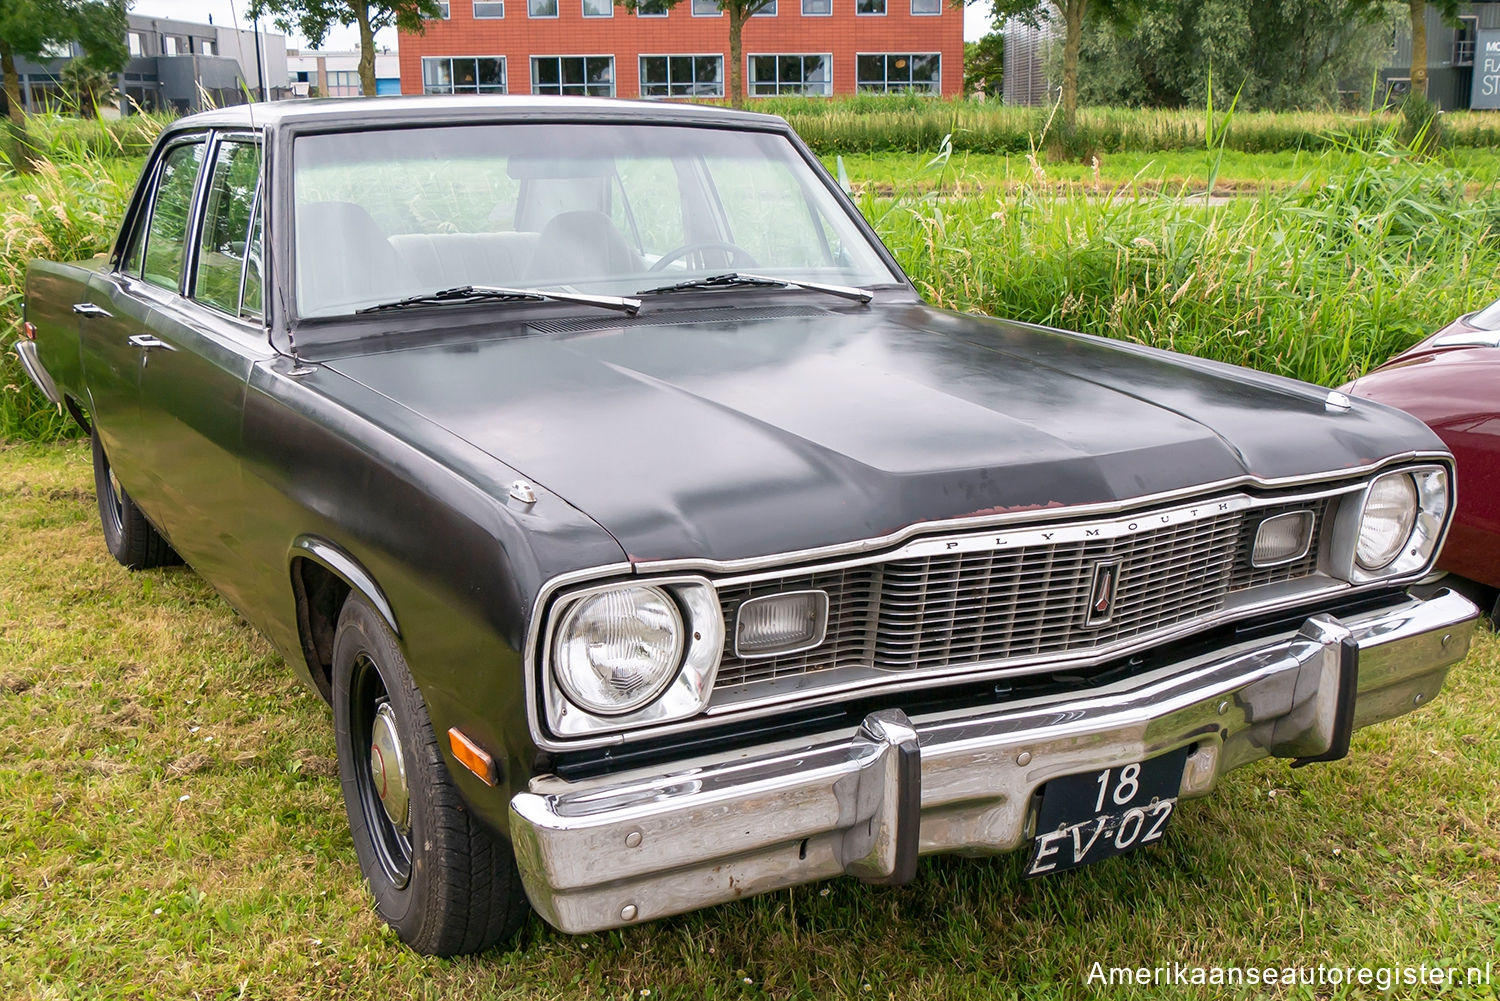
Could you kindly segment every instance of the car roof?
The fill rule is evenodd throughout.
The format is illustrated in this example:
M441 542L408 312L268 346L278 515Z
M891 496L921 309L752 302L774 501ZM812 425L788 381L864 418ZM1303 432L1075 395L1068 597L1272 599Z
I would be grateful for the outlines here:
M401 124L477 120L496 121L547 118L579 118L599 120L694 123L725 126L786 127L784 121L776 116L706 105L600 98L523 95L447 96L403 95L355 98L319 98L236 105L189 115L174 122L170 131L209 127L268 128L305 124L321 127Z

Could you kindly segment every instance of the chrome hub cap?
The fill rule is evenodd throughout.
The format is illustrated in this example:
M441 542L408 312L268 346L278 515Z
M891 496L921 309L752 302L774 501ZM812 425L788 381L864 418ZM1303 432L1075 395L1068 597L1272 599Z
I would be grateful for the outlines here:
M373 722L370 752L370 764L374 787L386 815L397 830L403 834L409 833L409 794L405 767L399 740L395 713L388 702L382 702L377 709Z

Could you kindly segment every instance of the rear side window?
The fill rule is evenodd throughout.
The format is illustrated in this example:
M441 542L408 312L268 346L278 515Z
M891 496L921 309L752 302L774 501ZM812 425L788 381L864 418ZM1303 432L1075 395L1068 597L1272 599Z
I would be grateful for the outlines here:
M158 179L156 195L148 228L142 268L142 278L151 284L175 291L179 286L182 275L194 188L200 164L204 154L204 143L196 142L175 147L166 153Z
M248 282L247 263L252 257L252 226L260 168L260 147L254 142L228 141L219 145L208 187L193 297L232 315L242 315L242 282ZM248 311L259 312L259 293L246 297L254 300ZM254 278L258 284L258 267Z

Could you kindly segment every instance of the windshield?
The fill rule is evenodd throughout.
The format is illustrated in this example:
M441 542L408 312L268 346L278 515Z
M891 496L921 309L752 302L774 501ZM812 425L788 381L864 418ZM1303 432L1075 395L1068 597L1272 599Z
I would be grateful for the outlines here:
M304 317L337 316L393 300L466 285L575 291L599 295L629 295L638 290L740 270L770 277L859 286L899 281L792 144L777 134L722 129L609 123L488 125L309 135L294 141L297 311Z

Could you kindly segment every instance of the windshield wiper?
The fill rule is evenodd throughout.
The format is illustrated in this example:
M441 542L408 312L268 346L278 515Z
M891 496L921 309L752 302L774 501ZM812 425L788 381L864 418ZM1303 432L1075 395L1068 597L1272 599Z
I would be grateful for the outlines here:
M873 292L856 287L818 283L737 272L730 272L655 288L640 290L635 295L664 294L696 290L739 287L793 287L816 291L868 304L873 298Z
M464 302L489 301L554 301L583 304L618 310L634 316L642 305L639 300L630 298L480 285L466 285L408 297L359 309L355 313L366 313L419 306Z

